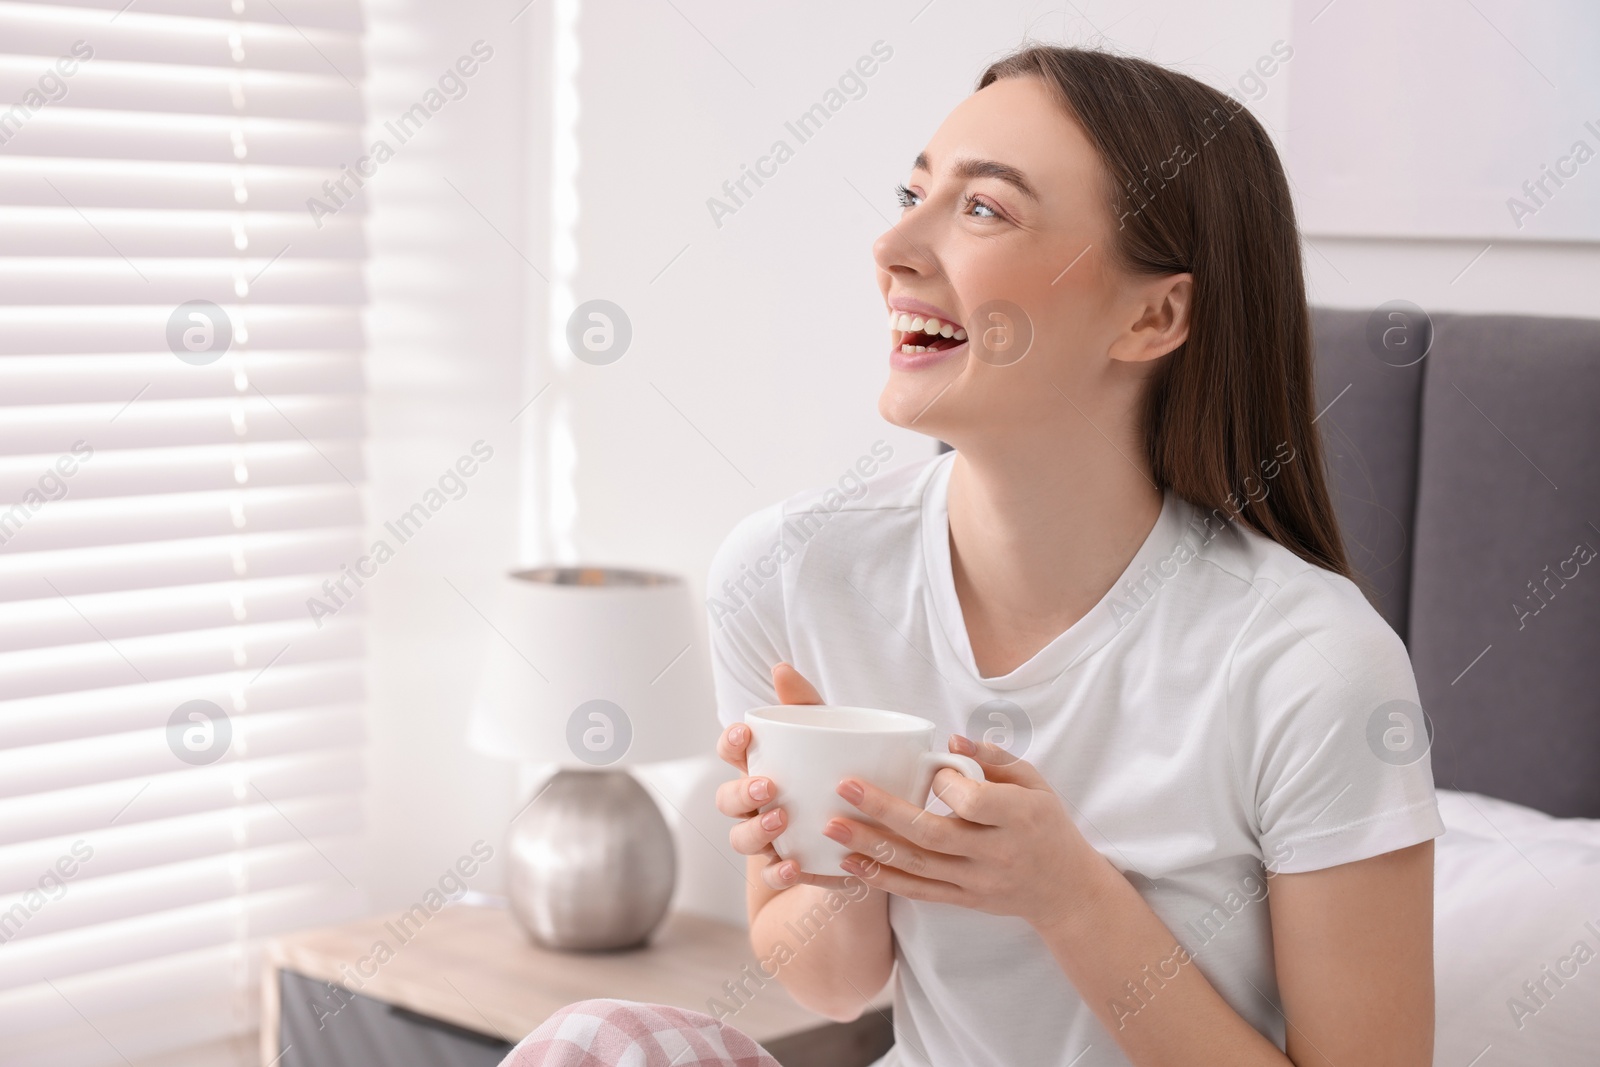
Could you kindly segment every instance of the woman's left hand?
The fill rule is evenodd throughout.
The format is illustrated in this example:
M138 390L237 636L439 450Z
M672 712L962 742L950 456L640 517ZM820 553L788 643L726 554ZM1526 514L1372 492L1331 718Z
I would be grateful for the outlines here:
M933 793L953 810L953 816L938 816L859 779L844 779L837 788L838 794L883 828L856 819L832 818L822 832L854 850L841 866L874 887L911 899L950 903L998 915L1018 916L1040 929L1060 921L1084 898L1077 888L1090 882L1091 865L1105 862L1081 834L1066 811L1063 799L1035 767L994 745L953 736L949 750L978 759L988 780L974 781L949 768L940 769L933 782Z

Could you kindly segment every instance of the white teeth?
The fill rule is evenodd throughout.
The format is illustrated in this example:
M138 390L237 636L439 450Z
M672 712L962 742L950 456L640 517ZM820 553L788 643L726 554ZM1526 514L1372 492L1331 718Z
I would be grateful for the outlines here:
M908 344L903 344L900 350L904 353L910 354L917 353L923 353L930 350L924 346L919 346Z
M954 337L958 341L966 340L966 332L956 325L932 317L914 316L907 313L898 313L891 310L889 314L889 328L904 333L923 332L948 338Z

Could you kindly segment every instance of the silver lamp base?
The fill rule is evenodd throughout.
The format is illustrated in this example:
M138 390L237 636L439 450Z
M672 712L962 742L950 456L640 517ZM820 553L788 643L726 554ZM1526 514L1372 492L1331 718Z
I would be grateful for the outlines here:
M548 948L567 951L605 951L636 947L645 944L668 910L676 879L675 848L665 819L645 788L626 771L615 769L559 770L531 805L514 820L508 837L510 908L534 941Z

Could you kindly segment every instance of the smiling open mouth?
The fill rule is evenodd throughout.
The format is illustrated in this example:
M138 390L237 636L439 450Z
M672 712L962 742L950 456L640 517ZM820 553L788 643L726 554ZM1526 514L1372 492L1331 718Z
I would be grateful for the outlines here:
M934 318L890 311L889 328L895 332L895 346L903 353L919 353L944 350L956 347L967 340L967 332L959 325Z

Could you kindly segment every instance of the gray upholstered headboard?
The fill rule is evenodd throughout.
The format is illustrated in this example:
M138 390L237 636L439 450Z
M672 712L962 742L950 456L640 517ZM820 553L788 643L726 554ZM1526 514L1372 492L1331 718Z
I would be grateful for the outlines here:
M1436 729L1432 758L1438 786L1487 793L1563 816L1600 817L1600 320L1457 314L1433 315L1432 347L1418 364L1384 347L1371 311L1315 309L1319 408L1332 404L1321 418L1338 509L1352 559L1386 618L1407 641L1424 706Z

